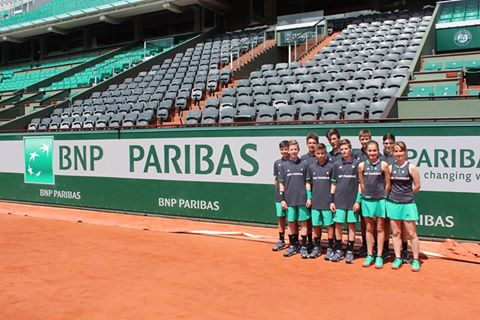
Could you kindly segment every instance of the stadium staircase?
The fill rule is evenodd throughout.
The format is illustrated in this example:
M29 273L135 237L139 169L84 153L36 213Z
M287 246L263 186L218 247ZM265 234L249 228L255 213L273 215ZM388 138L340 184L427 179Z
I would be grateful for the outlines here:
M316 45L309 49L309 51L300 57L299 61L303 64L307 61L314 59L314 56L320 52L322 48L327 47L329 43L337 37L341 32L336 32L329 36L328 36Z
M218 89L215 92L211 93L207 91L204 98L197 103L191 100L185 110L172 109L170 117L171 121L163 122L158 119L156 125L167 126L173 126L185 124L187 114L189 110L204 110L205 101L209 98L219 98L224 88L234 87L236 82L234 78L235 72L239 71L272 48L276 46L276 39L271 39L259 44L254 48L245 53L238 58L233 60L232 64L224 65L221 70L233 66L232 70L233 72L232 81L228 86L219 85Z

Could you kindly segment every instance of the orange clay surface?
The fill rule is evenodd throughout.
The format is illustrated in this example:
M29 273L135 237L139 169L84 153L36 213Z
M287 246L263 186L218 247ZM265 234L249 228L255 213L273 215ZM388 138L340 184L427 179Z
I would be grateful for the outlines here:
M139 319L371 319L479 319L478 291L480 287L480 265L434 258L425 259L420 273L413 273L407 264L397 271L390 270L390 261L380 270L362 268L360 259L352 265L324 261L323 256L316 260L303 260L298 256L287 258L270 250L277 234L274 229L199 222L184 220L146 217L78 210L14 204L0 202L0 319L89 319ZM265 236L253 241L223 237L173 233L182 230L208 230L239 231Z

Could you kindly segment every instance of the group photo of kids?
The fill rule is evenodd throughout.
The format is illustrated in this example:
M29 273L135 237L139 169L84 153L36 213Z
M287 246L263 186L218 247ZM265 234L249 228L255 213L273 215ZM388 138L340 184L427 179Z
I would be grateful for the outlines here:
M335 262L343 260L350 265L357 258L363 258L362 266L382 269L386 263L391 261L391 269L398 269L404 264L410 264L411 270L415 272L420 271L421 265L419 258L419 241L416 230L416 226L419 216L414 197L420 189L420 177L416 166L407 160L407 146L405 142L395 140L394 134L386 133L380 142L373 140L369 130L360 130L358 137L362 148L353 151L350 139L342 139L338 129L329 129L325 135L330 145L329 147L319 141L319 136L313 132L306 137L306 152L302 156L300 142L296 140L279 141L280 158L274 162L275 207L278 220L279 238L272 251L283 251L283 257L291 257L298 254L304 259L316 259L323 254L325 260ZM360 228L362 242L354 253L357 224ZM344 224L347 231L347 241L345 251L342 245L342 237ZM322 248L322 228L326 233L326 248ZM393 244L393 260L390 251L390 236ZM289 241L284 238L286 233Z

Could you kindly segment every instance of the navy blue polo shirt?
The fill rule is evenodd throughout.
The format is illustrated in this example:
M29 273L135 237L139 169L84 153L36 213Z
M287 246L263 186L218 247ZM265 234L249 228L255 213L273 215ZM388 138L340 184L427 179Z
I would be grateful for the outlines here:
M288 160L289 159L285 160L282 158L275 161L273 167L273 176L277 178L277 182L276 182L274 187L275 189L275 202L281 202L282 199L279 192L279 182L278 182L282 164Z
M344 160L338 161L334 164L333 169L332 177L331 181L336 183L336 189L334 198L335 204L337 209L352 210L355 203L358 192L358 162L351 157L348 161Z
M307 170L306 181L310 182L312 193L312 208L318 210L328 210L330 202L330 191L332 172L333 166L330 162L326 162L322 165L320 165L317 160L316 162L310 165Z
M305 205L306 201L306 195L305 182L306 174L308 166L307 166L306 162L302 161L299 158L295 161L290 159L282 164L280 173L279 177L279 181L283 182L285 187L284 193L286 202L289 207L296 206L300 206Z

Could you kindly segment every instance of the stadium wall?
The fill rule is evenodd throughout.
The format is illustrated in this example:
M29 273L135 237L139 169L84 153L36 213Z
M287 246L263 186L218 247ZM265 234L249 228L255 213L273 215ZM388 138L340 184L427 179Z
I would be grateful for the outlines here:
M302 142L301 154L306 152L304 137L311 132L319 133L322 142L328 144L324 135L329 125L299 125L295 126L258 126L186 128L151 130L117 130L86 132L62 132L38 134L0 134L0 144L3 156L0 162L0 198L5 200L74 207L120 211L131 213L201 218L239 222L269 224L275 224L272 166L275 159L279 158L278 141L295 138ZM423 190L416 196L421 217L419 223L419 234L428 237L480 240L480 219L476 207L480 201L480 127L474 122L454 123L368 124L374 138L379 141L385 132L392 132L410 148L409 159L419 167ZM337 126L343 136L352 140L354 147L359 147L357 133L365 124L344 124Z

